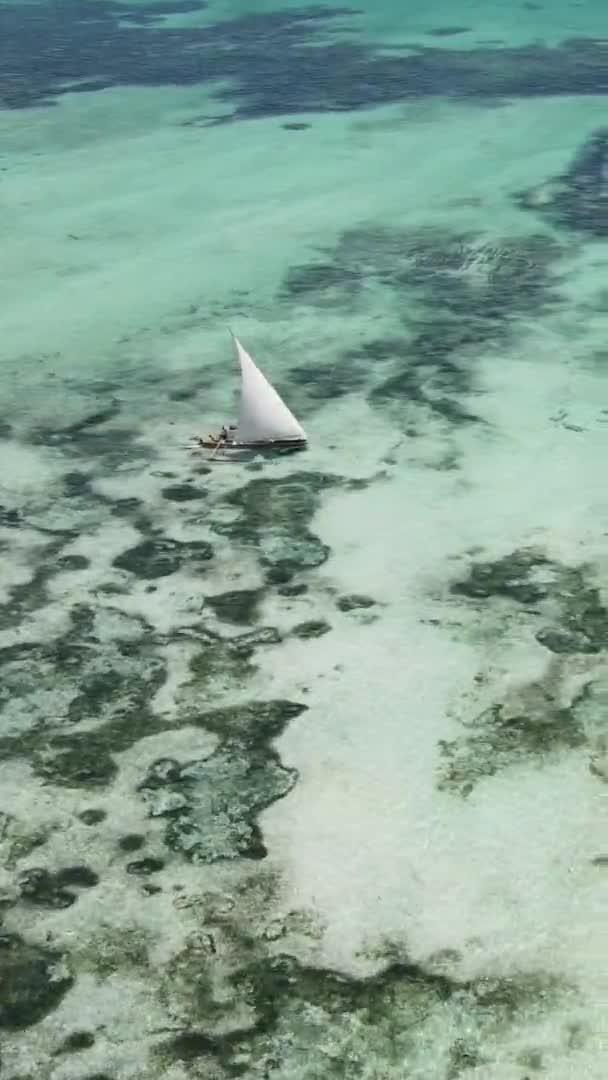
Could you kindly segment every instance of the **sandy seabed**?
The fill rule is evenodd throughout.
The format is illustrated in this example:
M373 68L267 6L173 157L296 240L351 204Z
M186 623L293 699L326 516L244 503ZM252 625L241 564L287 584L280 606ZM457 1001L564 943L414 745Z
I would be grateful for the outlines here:
M567 230L516 201L519 191L537 192L536 209L605 116L605 98L559 97L480 106L440 99L359 111L204 126L215 107L207 90L191 87L67 94L54 109L2 112L2 199L0 419L0 910L2 1066L6 1080L225 1077L511 1080L606 1077L606 753L607 549L606 241ZM311 448L303 455L225 465L187 452L189 439L232 416L237 382L226 326L234 329L307 426ZM399 38L399 19L390 6L369 19L369 32ZM489 10L486 35L504 40L508 28ZM544 18L531 3L524 19Z

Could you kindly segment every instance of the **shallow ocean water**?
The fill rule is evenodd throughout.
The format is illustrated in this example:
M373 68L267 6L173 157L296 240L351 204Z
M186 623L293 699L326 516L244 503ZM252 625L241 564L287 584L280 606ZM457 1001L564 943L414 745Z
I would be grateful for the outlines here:
M316 6L211 0L207 3L0 3L0 342L0 1074L8 1080L224 1080L228 1077L509 1080L606 1076L607 658L608 217L607 54L600 3L388 3ZM225 464L188 453L190 436L211 430L234 413L237 378L227 326L237 333L304 423L311 441L306 454Z

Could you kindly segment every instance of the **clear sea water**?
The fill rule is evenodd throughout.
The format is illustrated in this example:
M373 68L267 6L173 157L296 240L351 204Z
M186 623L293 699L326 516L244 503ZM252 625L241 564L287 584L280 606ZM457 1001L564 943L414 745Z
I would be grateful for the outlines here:
M338 6L247 0L0 0L0 1064L2 1080L224 1080L236 1076L282 1080L604 1080L608 1067L606 1019L608 531L606 484L608 325L608 57L604 7L595 2L388 2ZM189 443L236 415L238 379L227 327L238 335L308 430L306 453L228 461L190 452Z

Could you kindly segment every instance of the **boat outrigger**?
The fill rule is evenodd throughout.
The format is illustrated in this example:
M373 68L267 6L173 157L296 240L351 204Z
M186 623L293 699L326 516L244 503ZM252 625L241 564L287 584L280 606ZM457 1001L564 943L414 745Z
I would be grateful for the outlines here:
M307 445L307 437L304 430L236 337L232 335L240 365L241 383L239 416L237 425L224 425L218 435L209 435L197 439L193 449L209 449L215 451L235 451L273 449L284 452L305 449Z

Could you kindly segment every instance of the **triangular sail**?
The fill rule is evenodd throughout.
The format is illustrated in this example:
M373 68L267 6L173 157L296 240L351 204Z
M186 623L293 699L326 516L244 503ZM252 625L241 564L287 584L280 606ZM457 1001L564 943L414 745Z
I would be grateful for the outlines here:
M241 370L241 393L238 426L234 437L240 442L269 442L281 440L296 440L307 439L304 430L277 393L257 367L237 338L233 335Z

